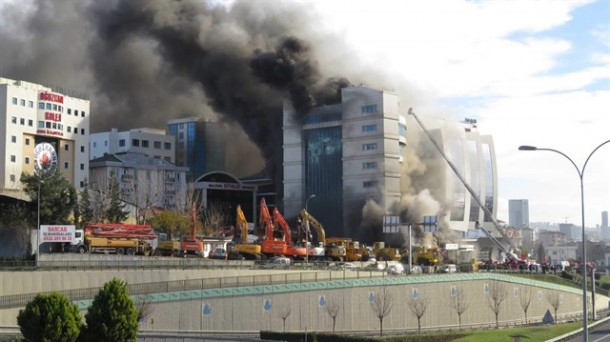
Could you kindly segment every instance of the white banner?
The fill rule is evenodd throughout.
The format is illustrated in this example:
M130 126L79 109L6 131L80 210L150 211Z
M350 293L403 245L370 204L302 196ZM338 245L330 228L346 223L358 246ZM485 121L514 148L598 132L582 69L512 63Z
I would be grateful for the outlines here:
M40 243L49 242L71 242L75 237L75 225L40 225Z

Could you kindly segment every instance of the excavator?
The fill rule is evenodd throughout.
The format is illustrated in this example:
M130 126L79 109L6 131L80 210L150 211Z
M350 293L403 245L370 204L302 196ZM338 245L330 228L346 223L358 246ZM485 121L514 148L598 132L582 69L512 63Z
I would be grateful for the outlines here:
M236 214L236 225L240 232L240 242L235 242L229 245L229 259L236 260L240 260L244 259L251 260L261 260L261 245L254 243L248 243L248 232L247 221L243 212L240 205L237 205Z
M196 207L194 202L191 209L191 230L189 236L182 236L181 241L160 241L155 251L155 255L169 255L186 257L188 255L203 256L203 242L196 237L196 224L197 220L196 215Z
M265 236L263 241L261 245L261 250L263 258L275 256L285 256L287 252L287 246L286 242L282 239L276 239L274 236L274 227L271 215L267 206L264 198L261 198L260 205L260 213L259 224L264 228L265 232Z
M279 225L284 233L284 240L286 244L286 251L285 256L292 258L300 259L304 260L307 253L307 248L304 246L297 246L293 243L290 229L286 221L277 208L274 208L272 212L273 217L274 229Z
M308 250L309 257L313 260L324 260L343 261L347 260L346 249L345 247L334 244L328 244L327 241L325 231L321 223L304 209L302 209L300 213L300 220L306 225L304 227L313 226L317 233L319 243L321 244L321 248L313 248ZM306 234L310 233L306 230ZM323 248L323 251L319 250Z

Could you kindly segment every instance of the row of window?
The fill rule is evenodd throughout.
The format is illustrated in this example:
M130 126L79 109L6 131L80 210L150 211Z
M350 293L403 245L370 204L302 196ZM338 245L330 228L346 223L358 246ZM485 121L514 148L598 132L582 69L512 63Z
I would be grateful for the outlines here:
M16 181L16 176L13 174L11 174L10 177L10 182L15 183ZM84 181L80 181L80 188L84 188L85 185Z
M30 164L30 157L26 156L24 159L24 163L26 164ZM10 161L14 163L16 162L16 157L15 155L11 155L10 157ZM64 168L67 169L69 168L69 162L64 162ZM80 170L84 170L84 165L82 162L80 165ZM68 146L67 144L66 147Z
M372 105L369 105L361 106L361 113L376 113L378 112L376 103Z
M136 147L140 147L147 148L149 147L149 140L146 140L132 139L132 146ZM161 149L161 142L159 141L154 141L152 146L156 149ZM165 142L164 145L164 149L169 150L171 149L171 143L169 142ZM119 140L119 144L120 148L125 146L125 142L124 138Z
M63 131L63 125L59 123L55 122L47 121L38 121L38 128L56 129ZM72 133L73 129L74 134L78 134L79 130L77 127L74 127L66 126L67 133ZM19 118L19 125L25 126L26 122L24 118ZM18 118L14 116L10 119L13 124L17 124ZM27 123L28 127L33 127L33 120L29 119L28 118ZM81 127L80 132L81 135L85 135L85 129Z
M11 119L11 121L13 124L17 124L18 118L14 116ZM19 124L24 126L25 124L25 119L23 118L19 118ZM28 121L28 125L29 127L33 127L33 120L29 119Z
M26 101L25 99L21 99L18 101L19 100L15 97L13 97L12 100L12 104L14 105L18 105L19 102L21 106L24 107L26 106ZM34 105L33 101L27 101L28 103L28 107L33 108Z
M376 150L377 148L377 143L366 143L362 145L362 150L365 151L372 150Z

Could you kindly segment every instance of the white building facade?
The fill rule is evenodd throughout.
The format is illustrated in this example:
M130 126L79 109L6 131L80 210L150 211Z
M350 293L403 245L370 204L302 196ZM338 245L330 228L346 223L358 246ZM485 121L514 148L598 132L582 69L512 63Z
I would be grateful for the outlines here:
M57 156L56 166L62 175L78 189L83 187L88 176L89 160L89 153L88 149L90 117L90 102L85 95L54 87L49 87L24 81L0 78L0 194L16 198L26 199L20 179L22 172L33 174L35 167L34 153L37 145L47 143L52 146Z
M116 129L112 129L108 132L91 133L89 144L90 148L90 159L95 159L101 157L105 154L112 154L126 152L142 153L153 158L166 160L171 163L175 163L175 137L171 135L166 135L165 130L161 129L147 128L138 128L120 132Z

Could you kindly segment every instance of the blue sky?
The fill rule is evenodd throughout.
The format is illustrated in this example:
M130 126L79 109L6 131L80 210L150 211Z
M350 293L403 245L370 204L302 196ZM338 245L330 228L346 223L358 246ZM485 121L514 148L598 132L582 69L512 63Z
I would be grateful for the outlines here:
M404 111L412 106L419 115L441 116L461 120L465 117L477 118L480 132L494 136L497 158L499 182L499 219L508 220L508 199L528 199L530 204L530 222L570 222L579 225L581 221L579 178L575 168L565 158L550 152L518 152L519 145L532 145L557 149L567 154L580 168L596 146L610 139L610 1L469 1L455 0L433 1L352 1L348 7L343 1L313 1L320 13L323 25L343 37L365 63L375 65L396 78L396 89L407 89L408 94L403 102ZM584 177L586 226L601 224L601 210L610 211L610 143L596 151L588 163Z

